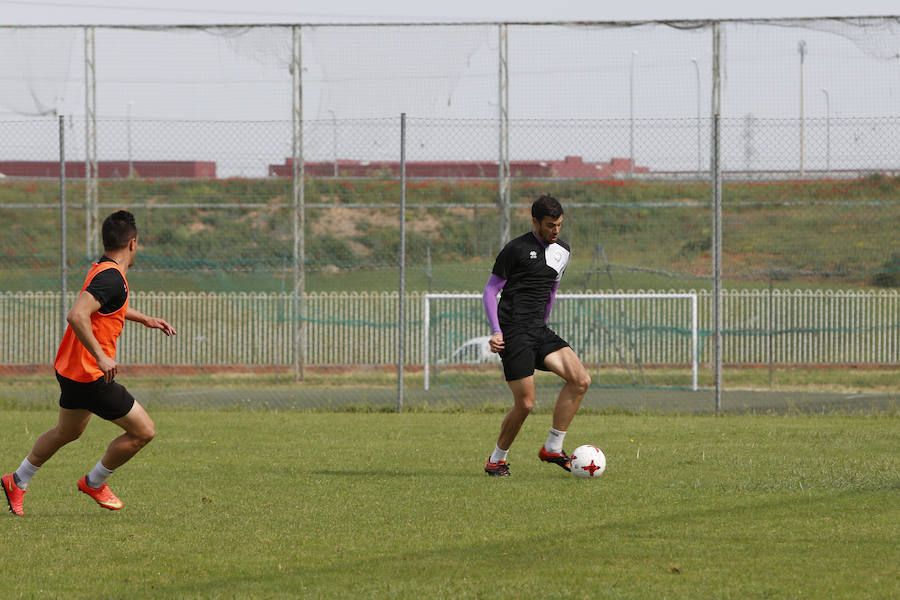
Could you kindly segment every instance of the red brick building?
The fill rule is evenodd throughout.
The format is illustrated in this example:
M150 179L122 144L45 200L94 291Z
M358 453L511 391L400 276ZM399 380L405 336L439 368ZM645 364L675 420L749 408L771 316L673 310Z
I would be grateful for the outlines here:
M216 163L209 161L132 161L133 176L141 178L216 178ZM0 161L0 174L10 177L43 178L58 178L60 174L59 162L47 161ZM129 161L98 161L98 177L104 179L129 178ZM73 178L85 178L85 162L66 161L66 176Z
M580 156L568 156L562 161L510 161L510 172L513 177L534 178L574 178L607 179L623 178L629 174L631 161L625 158L614 158L607 162L584 162ZM498 174L498 163L491 161L411 161L406 163L406 176L413 178L496 178ZM401 164L397 161L369 161L337 160L337 171L339 176L350 177L376 177L383 175L399 177ZM335 172L335 162L305 162L304 167L305 174L314 177L324 177L333 176ZM269 165L268 174L273 177L290 177L292 173L292 159L288 157L282 165ZM633 173L648 173L650 168L635 166Z

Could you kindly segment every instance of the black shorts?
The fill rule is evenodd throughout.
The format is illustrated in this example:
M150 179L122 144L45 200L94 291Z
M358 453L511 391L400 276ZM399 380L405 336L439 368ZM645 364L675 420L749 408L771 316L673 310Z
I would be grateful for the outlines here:
M504 342L505 348L499 353L502 361L505 378L508 382L524 378L534 374L535 369L547 371L544 361L545 357L555 351L570 345L549 328L545 326L508 335L504 334Z
M59 403L60 407L68 409L86 409L104 419L111 421L123 417L129 413L134 405L135 399L124 386L114 381L107 383L101 378L92 382L82 383L64 377L56 373L61 391Z

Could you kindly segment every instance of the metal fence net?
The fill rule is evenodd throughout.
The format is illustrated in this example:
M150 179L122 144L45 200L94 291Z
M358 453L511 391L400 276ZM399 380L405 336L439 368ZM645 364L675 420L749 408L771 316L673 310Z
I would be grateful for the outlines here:
M550 320L586 361L597 389L587 397L592 405L710 410L709 393L690 391L695 360L701 389L712 386L713 176L722 180L725 383L734 407L770 406L741 396L742 388L808 396L828 390L895 394L900 349L898 212L897 18L833 20L724 22L720 80L715 81L711 22L612 25L282 26L238 28L0 28L0 47L10 59L1 66L0 118L0 305L3 377L16 384L4 399L52 402L56 392L47 376L65 314L100 248L95 221L120 208L131 210L139 222L141 251L129 277L140 310L170 319L182 332L172 341L132 325L121 338L121 359L140 392L153 402L280 407L395 406L399 355L405 356L403 388L408 405L507 403L508 393L495 357L481 354L487 327L479 295L501 245L531 228L529 204L544 192L559 197L567 211L562 234L574 250L559 292L577 294L628 292L644 297L561 299ZM62 300L58 114L65 114L67 296ZM721 172L711 173L712 94L721 85ZM401 186L400 112L407 112L405 187ZM652 297L675 292L697 298L697 326L683 301ZM401 200L405 200L405 259L400 258ZM475 293L477 297L431 298L442 292ZM559 380L540 374L538 383L552 389ZM397 320L401 297L406 310L403 328ZM161 382L159 372L179 375Z
M734 24L727 27L726 89L734 100L730 113L722 124L724 174L723 197L723 278L728 288L758 295L758 304L740 308L729 301L731 327L724 330L724 361L733 365L729 377L776 389L815 390L832 384L876 394L887 387L878 369L897 364L897 358L883 359L896 345L896 279L900 246L892 224L900 216L896 156L896 111L887 98L896 93L897 20L862 20ZM862 367L870 382L860 387L860 381L846 367ZM752 71L754 61L772 59L772 69ZM822 365L841 365L844 369L821 371Z

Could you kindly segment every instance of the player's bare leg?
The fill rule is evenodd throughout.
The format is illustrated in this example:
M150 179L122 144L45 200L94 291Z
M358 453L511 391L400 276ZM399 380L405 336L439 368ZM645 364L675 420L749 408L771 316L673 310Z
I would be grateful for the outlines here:
M508 382L509 387L513 393L514 401L513 406L504 418L501 429L495 449L489 458L485 466L485 470L489 475L503 477L510 476L508 464L506 460L507 453L527 417L533 408L535 400L534 376L530 376L525 378Z
M562 378L566 382L559 394L553 415L553 428L562 431L566 431L571 423L591 383L591 378L580 359L570 347L565 347L546 356L543 362L547 368Z
M581 402L591 383L590 377L580 360L570 347L564 347L545 357L544 365L566 382L559 394L553 415L553 425L547 440L539 451L538 456L542 461L555 464L567 471L571 470L570 458L563 449L563 444L567 430L580 406Z
M113 470L123 465L152 440L155 436L155 425L144 408L136 400L131 410L124 416L112 422L125 430L123 434L112 441L101 461L108 469Z
M8 503L10 511L17 515L24 515L23 500L31 479L42 465L48 460L63 446L80 437L92 415L89 411L60 408L57 425L40 435L33 446L32 450L16 471L2 476L2 487Z
M55 427L41 434L36 441L31 452L28 456L28 461L36 467L40 467L56 453L61 447L79 438L85 429L92 415L90 411L82 409L73 409L59 408L58 422Z
M513 406L504 418L498 438L497 445L500 449L509 450L524 422L534 407L535 399L535 392L534 375L508 382L514 397L514 402Z
M77 485L80 490L95 500L101 507L111 510L119 510L124 506L123 502L114 495L105 482L115 469L123 465L155 437L155 426L143 407L136 400L129 413L113 422L126 431L110 443L105 454L90 473L81 478Z

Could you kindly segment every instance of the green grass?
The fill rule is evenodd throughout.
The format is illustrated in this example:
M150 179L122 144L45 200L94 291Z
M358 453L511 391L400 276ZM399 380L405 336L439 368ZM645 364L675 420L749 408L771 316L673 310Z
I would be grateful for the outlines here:
M547 413L531 415L510 455L513 478L492 480L480 471L499 428L500 414L199 412L154 410L159 437L110 481L127 506L120 512L105 512L75 490L74 482L92 466L117 428L95 419L81 440L62 449L33 480L24 517L4 516L3 574L7 597L100 598L887 598L900 596L897 499L900 488L900 431L896 416L780 417L613 416L579 415L570 430L566 446L594 442L607 453L609 467L600 481L577 480L533 457L550 424ZM16 467L39 433L54 424L53 411L4 411L0 413L0 452L7 471Z

